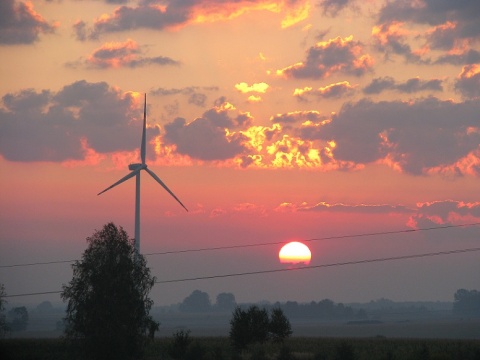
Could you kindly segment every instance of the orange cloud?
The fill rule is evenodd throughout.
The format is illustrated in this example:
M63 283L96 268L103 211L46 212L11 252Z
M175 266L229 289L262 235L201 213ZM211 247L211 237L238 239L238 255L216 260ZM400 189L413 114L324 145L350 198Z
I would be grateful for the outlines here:
M265 93L269 89L269 85L263 82L259 83L255 83L250 86L245 82L241 82L241 83L235 85L235 88L242 93L256 92L261 93Z
M293 95L297 97L302 98L309 95L312 95L323 98L338 98L342 96L350 94L353 92L355 87L351 85L348 81L344 81L333 84L328 85L324 87L321 87L316 90L310 87L306 87L302 89L295 89Z

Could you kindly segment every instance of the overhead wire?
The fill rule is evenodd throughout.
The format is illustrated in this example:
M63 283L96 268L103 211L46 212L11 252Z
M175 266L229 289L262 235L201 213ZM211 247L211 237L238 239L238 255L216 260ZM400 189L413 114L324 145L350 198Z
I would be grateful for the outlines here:
M446 251L415 254L406 255L391 257L378 258L334 263L309 266L304 266L289 268L275 269L254 271L238 273L234 273L219 275L203 276L190 278L176 279L171 280L155 281L156 284L176 283L189 281L206 280L222 278L255 275L293 271L316 269L323 268L340 266L364 264L369 263L382 262L413 259L418 258L465 253L480 251L480 248L468 248L466 249L459 249ZM61 291L50 291L46 292L24 293L23 294L5 295L4 298L40 295L61 293Z
M332 240L374 236L399 234L429 231L463 227L476 226L480 225L480 221L473 223L452 225L448 225L433 227L414 229L408 229L376 232L331 236L307 239L300 239L297 241L306 242L310 242ZM244 248L265 246L278 245L287 243L289 241L277 241L273 242L257 243L235 245L230 245L214 247L209 247L192 249L176 250L159 252L145 253L144 256L165 255L177 254L208 251L229 250ZM66 263L71 263L80 260L76 259L77 260L63 260L43 262L24 263L18 264L0 265L0 269L5 268L21 267L41 265L48 265Z

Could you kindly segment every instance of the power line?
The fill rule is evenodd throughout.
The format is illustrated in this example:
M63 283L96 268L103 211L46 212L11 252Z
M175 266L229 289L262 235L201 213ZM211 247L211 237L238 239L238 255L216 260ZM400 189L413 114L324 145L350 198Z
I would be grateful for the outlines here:
M425 253L421 254L407 255L392 257L381 258L343 262L339 262L335 263L310 266L304 266L292 268L286 268L269 270L265 270L219 275L206 276L171 280L157 281L155 282L161 284L166 283L171 283L210 279L231 277L253 275L272 273L301 270L306 270L330 267L361 264L379 262L383 262L397 260L404 260L417 258L428 257L461 253L480 251L480 248L472 248L468 249L463 249L439 252Z
M467 227L480 225L480 221L475 223L449 225L434 227L414 229L409 229L388 231L365 233L323 237L300 240L298 241L306 242L310 242L351 238L362 237L386 235L390 235L406 233L422 232L426 231L439 230L453 228ZM143 254L144 256L165 255L177 254L208 251L229 250L242 248L278 245L286 243L285 241L275 241L277 242L272 242L248 244L201 248L180 250L176 250L160 252L156 252ZM40 262L6 265L0 265L0 268L6 268L21 267L41 265L48 265L66 263L71 263L79 260L75 260L64 260L44 262Z
M310 242L330 240L372 236L387 235L418 232L443 229L464 227L480 225L480 221L476 223L454 225L448 225L437 227L415 229L411 229L388 231L367 233L344 235L298 240L302 242ZM162 252L157 252L144 254L145 256L154 255L162 255L193 252L197 252L232 249L274 245L278 245L286 243L285 241L276 241L278 242L273 242L250 244L236 245L213 247L192 249L168 251Z
M10 295L6 295L3 297L8 298L15 297L32 296L37 295L54 294L58 294L62 292L60 291L46 291L48 292L43 292L27 293Z
M264 270L247 272L218 275L196 277L170 280L156 281L156 284L176 283L181 282L203 280L208 280L220 278L233 277L264 274L271 273L276 273L290 271L307 270L332 267L363 264L370 263L412 259L416 258L431 257L435 256L448 255L480 251L480 248L468 248L466 249L461 249L446 251L407 255L392 257L379 258L335 263L310 266L304 266L293 268L288 268ZM61 293L61 291L49 291L47 292L28 293L9 295L4 296L5 298L12 297L31 296L35 295L54 294Z

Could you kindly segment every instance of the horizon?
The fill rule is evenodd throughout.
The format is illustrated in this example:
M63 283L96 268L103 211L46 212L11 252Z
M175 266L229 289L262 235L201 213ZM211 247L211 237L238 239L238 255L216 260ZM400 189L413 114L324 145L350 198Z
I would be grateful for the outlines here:
M175 303L199 287L210 294L233 292L238 301L329 298L336 302L362 302L381 297L404 301L408 299L449 301L457 289L479 289L480 212L480 28L475 20L480 18L480 3L473 1L440 5L430 0L392 2L384 0L207 1L143 0L26 1L8 0L1 2L0 38L2 78L0 93L0 266L79 259L87 246L86 238L111 221L134 237L135 183L130 179L98 197L99 192L128 174L130 164L144 162L190 211L186 212L150 175L141 177L141 254L169 253L147 257L148 265L159 282L202 277L207 279L156 284L149 295L158 305ZM73 276L68 262L51 265L0 267L0 283L4 283L7 295L59 291ZM268 272L293 266L278 259L280 247L296 240L309 246L312 270ZM144 158L141 150L145 93L147 97ZM59 298L56 293L31 296L34 302ZM223 248L217 251L187 252L187 249ZM255 276L220 277L253 272ZM395 261L368 261L396 257Z

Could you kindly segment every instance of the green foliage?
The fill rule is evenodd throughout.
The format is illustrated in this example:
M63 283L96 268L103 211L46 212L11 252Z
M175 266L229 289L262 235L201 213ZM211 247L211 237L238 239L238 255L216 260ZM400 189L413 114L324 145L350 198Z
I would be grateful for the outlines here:
M67 339L83 348L87 359L128 359L137 358L141 355L146 343L146 334L148 329L153 327L154 322L149 313L153 302L148 296L156 278L151 276L144 257L136 253L133 242L122 228L117 228L113 223L109 223L86 240L89 244L80 261L76 261L73 266L73 277L69 284L63 286L62 299L68 302L66 316L66 327L65 332Z

